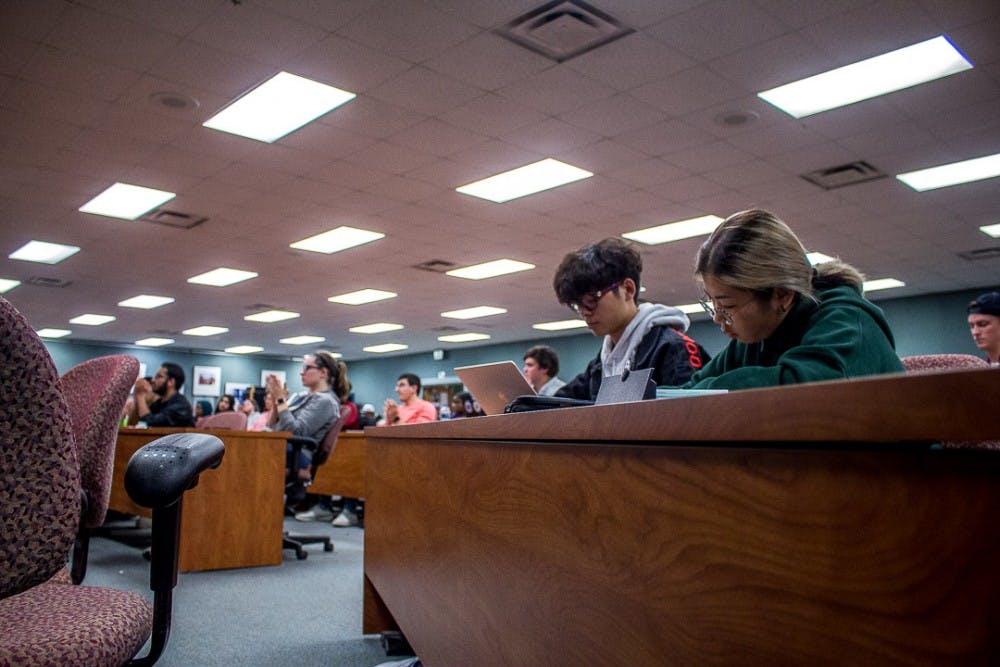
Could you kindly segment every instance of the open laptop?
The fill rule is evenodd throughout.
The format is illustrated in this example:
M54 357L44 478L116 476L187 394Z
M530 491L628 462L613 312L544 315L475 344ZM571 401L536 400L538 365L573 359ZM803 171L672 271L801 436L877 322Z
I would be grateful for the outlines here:
M454 368L455 373L462 381L487 415L503 414L506 406L509 402L522 395L535 395L536 392L513 361L504 361Z

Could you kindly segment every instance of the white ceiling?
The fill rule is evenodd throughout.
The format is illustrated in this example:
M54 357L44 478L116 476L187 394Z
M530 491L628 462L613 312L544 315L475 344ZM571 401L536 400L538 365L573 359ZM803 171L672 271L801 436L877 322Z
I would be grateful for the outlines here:
M562 255L586 243L634 229L709 213L722 216L751 206L769 208L791 223L809 249L842 256L873 278L897 277L908 287L871 295L876 299L996 285L1000 260L965 261L956 253L999 245L977 228L1000 221L999 179L917 194L890 175L1000 151L1000 4L994 0L597 0L595 4L636 32L560 65L496 35L494 29L542 2L535 0L171 0L11 0L0 3L0 277L26 281L34 276L72 282L62 289L24 284L5 294L35 326L71 328L71 339L125 343L168 332L182 348L217 350L236 344L260 344L268 354L302 354L277 339L303 333L319 334L349 359L365 358L362 345L403 341L414 352L440 347L441 326L490 333L496 342L545 337L530 324L571 316L553 297L550 278ZM927 39L944 33L968 56L975 69L903 91L797 121L755 97L762 90ZM358 93L357 99L271 145L206 129L200 124L234 98L283 69ZM456 186L548 156L595 172L585 181L499 205L457 193ZM117 180L178 193L164 208L209 218L191 231L83 214L77 208ZM646 298L669 304L693 303L692 258L701 238L644 248ZM534 263L538 269L497 279L469 281L411 268L433 259L464 265L503 257ZM292 250L288 244L342 224L384 232L385 239L331 256ZM805 181L799 174L864 159L891 177L827 192ZM55 266L9 260L7 255L31 239L77 245L82 252ZM220 266L257 271L261 277L226 289L187 284L186 278ZM366 287L396 291L397 299L356 307L328 303L326 297ZM501 305L509 314L465 322L440 318L440 312L475 305ZM269 325L243 321L260 304L302 312L301 319ZM174 296L177 302L151 312L117 307L117 302L141 293ZM348 333L348 327L380 321L404 323L405 331L370 336ZM150 99L163 91L190 95L200 107L173 111ZM85 312L114 314L118 320L101 328L67 324L70 318ZM229 334L208 338L184 337L179 330L203 324L227 325ZM734 128L717 120L730 111L754 111L760 120Z

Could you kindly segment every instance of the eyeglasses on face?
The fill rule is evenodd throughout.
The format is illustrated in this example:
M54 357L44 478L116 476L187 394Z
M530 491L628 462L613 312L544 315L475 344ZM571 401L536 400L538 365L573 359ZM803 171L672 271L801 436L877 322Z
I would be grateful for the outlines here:
M733 325L733 315L736 310L744 306L754 300L753 297L740 304L726 307L715 307L713 299L706 294L704 294L697 299L702 308L715 320L716 315L722 318L723 322L728 326Z
M601 298L608 293L613 291L620 286L621 281L619 281L597 291L585 294L576 301L569 303L568 306L574 311L578 313L583 309L592 312L596 309Z
M321 368L317 365L311 364L304 364L302 367L302 372L306 372L311 369L321 370L319 369Z

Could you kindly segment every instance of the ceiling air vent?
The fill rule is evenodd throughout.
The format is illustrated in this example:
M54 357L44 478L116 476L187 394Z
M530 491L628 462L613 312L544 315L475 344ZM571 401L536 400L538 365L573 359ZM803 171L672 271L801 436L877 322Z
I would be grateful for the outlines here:
M865 161L858 161L852 163L814 171L801 175L802 178L826 190L831 190L887 177L887 175Z
M958 256L966 260L971 261L1000 258L1000 247L991 247L968 251L958 253Z
M413 268L421 270L439 273L443 273L454 268L457 264L443 260L430 260L413 266Z
M72 281L68 280L63 280L47 277L35 276L28 278L25 282L28 284L36 286L45 287L63 288L72 284Z
M171 210L159 209L146 216L139 218L143 221L167 226L179 229L191 229L200 225L209 219L206 217L202 217Z
M560 63L634 32L632 28L627 27L610 15L580 0L554 0L516 18L495 32L500 35L531 50Z

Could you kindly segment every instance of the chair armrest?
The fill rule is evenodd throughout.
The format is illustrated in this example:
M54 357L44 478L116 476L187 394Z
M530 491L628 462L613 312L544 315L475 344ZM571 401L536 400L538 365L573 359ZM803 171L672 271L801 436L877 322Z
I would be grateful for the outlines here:
M200 433L178 433L165 436L143 446L131 457L125 473L124 486L131 499L143 507L156 509L169 506L177 502L185 491L195 486L201 473L206 470L220 466L225 450L223 442L213 435Z

